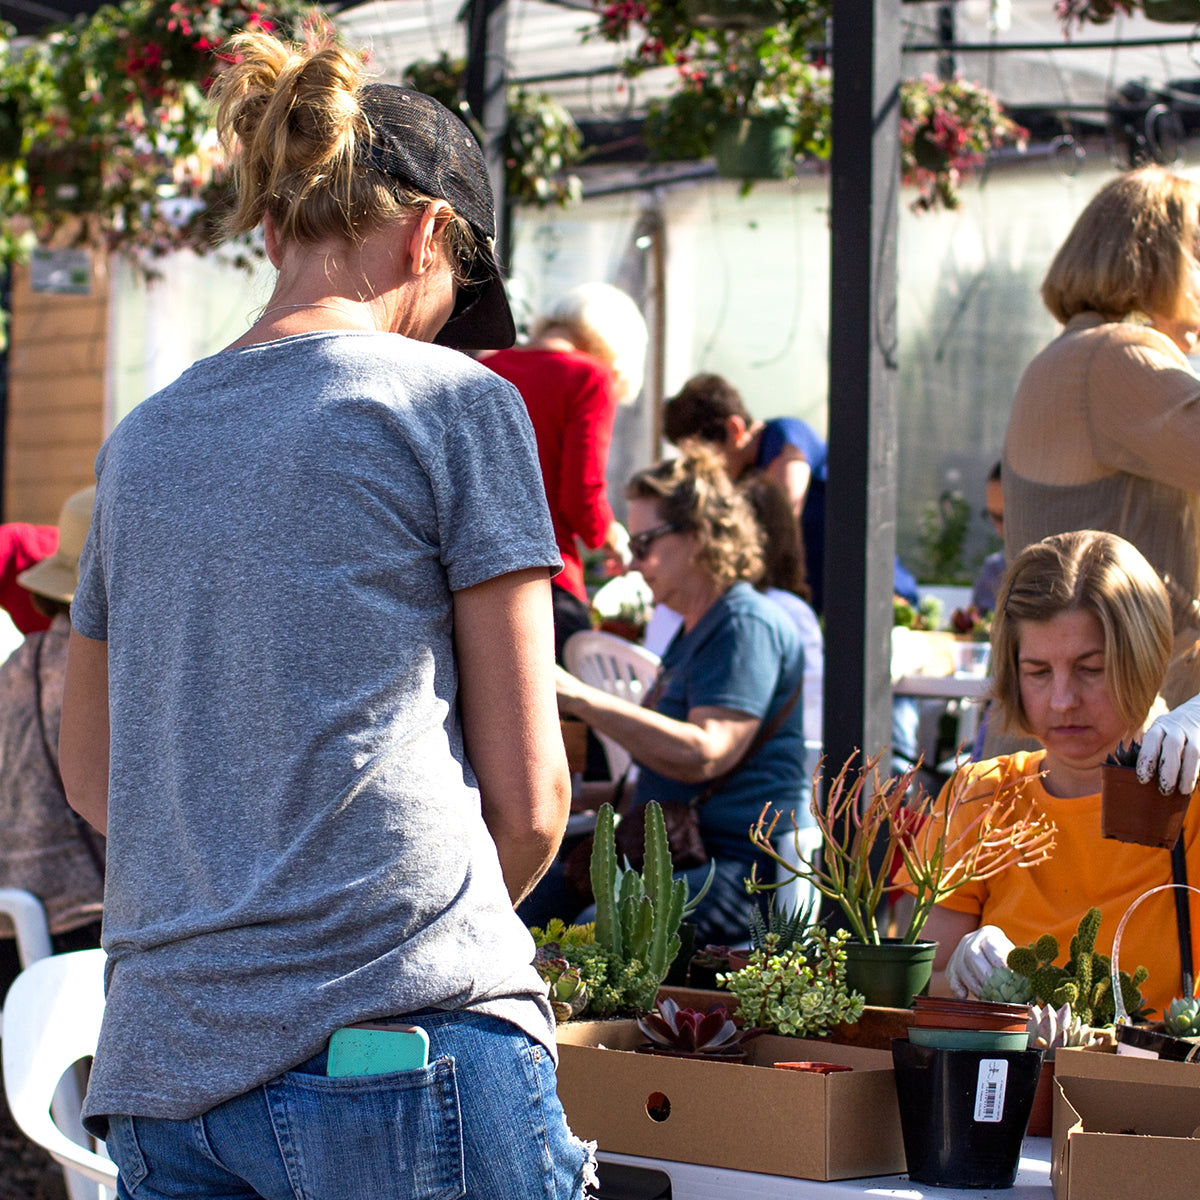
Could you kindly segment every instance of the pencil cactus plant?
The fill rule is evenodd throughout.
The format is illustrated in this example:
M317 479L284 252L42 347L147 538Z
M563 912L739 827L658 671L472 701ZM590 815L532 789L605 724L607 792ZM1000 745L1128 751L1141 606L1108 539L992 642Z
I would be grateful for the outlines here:
M1064 968L1054 964L1059 954L1059 943L1051 934L1044 934L1029 946L1013 948L1006 959L1009 968L1028 979L1037 1002L1058 1007L1069 1003L1076 1016L1086 1024L1094 1026L1112 1025L1115 1017L1115 1003L1112 991L1110 957L1095 952L1095 944L1101 921L1101 909L1093 907L1084 915L1070 943L1070 956ZM1120 978L1124 1005L1132 1021L1143 1020L1150 1014L1139 989L1148 976L1147 968L1139 966L1132 976L1122 970Z

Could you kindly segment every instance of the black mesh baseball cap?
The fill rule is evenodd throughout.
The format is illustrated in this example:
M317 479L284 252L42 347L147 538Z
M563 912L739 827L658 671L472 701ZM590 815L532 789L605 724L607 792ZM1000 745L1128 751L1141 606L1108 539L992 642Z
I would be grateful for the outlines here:
M494 250L495 226L494 204L487 168L480 146L464 122L434 98L410 89L388 84L367 84L358 92L359 104L373 135L360 161L432 197L445 200L470 225L478 240L478 250L468 266L470 283L460 287L454 311L435 339L437 343L464 350L509 348L515 341L516 330Z

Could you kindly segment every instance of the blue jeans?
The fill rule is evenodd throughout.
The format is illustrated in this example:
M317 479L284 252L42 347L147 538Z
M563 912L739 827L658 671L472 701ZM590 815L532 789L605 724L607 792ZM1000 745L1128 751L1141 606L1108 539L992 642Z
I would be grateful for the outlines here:
M111 1115L107 1149L119 1168L118 1196L123 1200L383 1200L578 1200L595 1180L594 1152L570 1132L557 1096L554 1065L546 1049L506 1022L474 1014L423 1013L403 1018L424 1028L431 1040L428 1068L361 1077L326 1077L325 1052L268 1083L188 1120Z

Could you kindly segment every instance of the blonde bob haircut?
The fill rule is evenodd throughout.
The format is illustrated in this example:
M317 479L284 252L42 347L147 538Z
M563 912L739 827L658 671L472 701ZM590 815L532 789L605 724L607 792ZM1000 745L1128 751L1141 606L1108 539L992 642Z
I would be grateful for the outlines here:
M1019 660L1021 622L1046 621L1071 610L1093 613L1104 632L1104 680L1117 710L1131 732L1140 729L1158 693L1170 659L1173 639L1169 604L1164 584L1141 553L1127 541L1111 533L1087 530L1056 535L1025 547L1001 581L992 630L993 693L1009 729L1032 735L1021 698Z
M682 442L679 456L666 459L632 476L624 492L628 500L654 500L659 519L694 537L693 564L723 592L740 580L757 583L764 572L759 530L750 505L729 479L719 451L697 441Z
M1189 272L1200 242L1200 186L1157 167L1145 167L1122 174L1102 187L1083 210L1052 262L1040 290L1045 307L1063 324L1083 312L1095 312L1114 320L1135 313L1155 314L1173 318L1182 314Z
M232 161L237 200L223 223L227 236L254 231L269 214L281 239L309 246L331 240L357 243L386 224L412 218L436 200L363 163L360 149L371 141L371 130L356 95L367 80L361 56L336 45L331 33L306 46L289 43L261 31L244 31L234 36L223 50L233 62L218 75L211 92L221 144ZM477 240L468 222L455 214L443 228L443 243L459 281L464 283Z

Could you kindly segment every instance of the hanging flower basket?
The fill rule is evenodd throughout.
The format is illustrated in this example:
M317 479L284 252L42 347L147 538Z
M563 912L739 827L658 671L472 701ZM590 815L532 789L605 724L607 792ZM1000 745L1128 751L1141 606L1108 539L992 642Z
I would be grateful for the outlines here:
M792 176L794 163L793 148L794 132L785 115L772 114L724 118L717 123L713 145L719 176L743 181L783 179Z
M685 12L690 23L700 29L711 30L746 31L764 28L777 22L782 18L782 7L777 0L685 0Z

